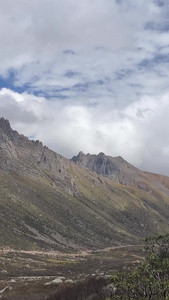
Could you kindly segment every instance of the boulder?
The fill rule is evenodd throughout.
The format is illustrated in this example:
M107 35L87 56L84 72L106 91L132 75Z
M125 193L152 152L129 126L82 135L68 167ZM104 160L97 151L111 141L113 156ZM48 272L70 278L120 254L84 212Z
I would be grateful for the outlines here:
M58 277L53 280L44 284L44 286L58 285L58 284L62 283L63 280L59 277Z
M7 285L4 289L0 290L0 291L1 296L2 294L11 290L12 290L12 287L8 286Z

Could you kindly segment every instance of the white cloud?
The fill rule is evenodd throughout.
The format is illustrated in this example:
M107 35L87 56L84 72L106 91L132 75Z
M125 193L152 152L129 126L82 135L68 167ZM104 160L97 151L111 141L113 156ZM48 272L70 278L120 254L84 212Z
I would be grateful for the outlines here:
M54 150L70 158L81 150L85 152L95 153L104 152L109 155L116 156L120 155L135 165L142 169L163 172L168 174L168 166L166 162L168 158L168 129L169 123L168 119L169 99L169 93L160 98L145 97L140 99L137 103L128 104L126 108L121 110L105 108L103 103L97 106L65 105L60 101L50 101L24 93L18 97L18 94L6 89L0 91L0 109L4 117L10 119L12 126L20 132L40 140ZM11 114L11 106L13 109L13 114ZM21 96L22 101L18 100Z
M1 45L0 52L1 58L0 69L3 71L10 67L20 68L24 65L37 61L54 61L58 52L67 49L84 49L99 46L109 47L113 49L118 49L124 46L128 46L132 39L131 30L127 25L124 15L121 15L116 4L112 1L97 0L97 1L86 0L82 2L78 2L74 0L64 0L60 2L59 0L43 0L27 1L18 0L11 3L11 0L0 2L0 33Z
M158 5L158 1L139 0L135 1L89 0L80 1L72 0L37 0L31 1L13 0L0 0L0 38L1 42L0 53L0 86L9 87L0 91L0 109L1 115L9 119L13 127L25 135L32 136L43 141L48 146L67 157L71 157L79 151L97 153L101 151L114 156L120 155L139 167L144 169L168 173L167 163L169 142L167 138L168 118L167 114L169 91L168 87L169 73L168 18L167 14L168 10L167 2L162 6Z

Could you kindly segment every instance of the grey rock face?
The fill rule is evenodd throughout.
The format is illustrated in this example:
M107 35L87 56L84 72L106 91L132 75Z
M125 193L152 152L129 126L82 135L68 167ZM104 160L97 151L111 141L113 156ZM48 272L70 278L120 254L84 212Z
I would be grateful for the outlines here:
M83 152L79 152L78 156L73 156L72 161L95 172L100 175L103 175L104 177L108 177L115 182L125 185L134 185L136 181L137 180L141 179L139 172L141 172L139 170L130 164L121 157L114 157L108 156L103 153L102 152L97 155L89 154L89 153L85 155Z
M43 176L43 172L50 172L54 175L52 179L53 185L55 184L55 180L66 180L66 188L68 193L73 194L77 189L75 184L71 175L67 170L71 164L70 161L58 154L51 150L50 150L39 141L38 140L34 141L29 139L23 135L21 135L16 131L11 128L9 121L4 119L5 118L0 118L0 168L7 172L13 171L21 175L33 177L39 177Z
M102 174L103 176L107 176L120 171L120 164L123 164L125 161L120 157L115 158L107 156L103 153L102 152L97 155L92 155L88 153L86 156L83 152L79 152L79 154L78 155L73 157L72 160L73 161L82 165L99 174Z

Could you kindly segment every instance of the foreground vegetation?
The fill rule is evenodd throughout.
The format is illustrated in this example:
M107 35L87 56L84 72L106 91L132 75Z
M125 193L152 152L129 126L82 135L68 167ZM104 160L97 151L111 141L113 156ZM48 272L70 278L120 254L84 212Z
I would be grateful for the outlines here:
M143 262L139 264L137 268L130 272L127 271L120 274L117 274L112 277L112 282L116 289L116 294L111 299L127 300L142 299L151 299L156 300L165 299L169 299L169 236L168 234L164 236L152 237L145 240L145 248L146 256Z

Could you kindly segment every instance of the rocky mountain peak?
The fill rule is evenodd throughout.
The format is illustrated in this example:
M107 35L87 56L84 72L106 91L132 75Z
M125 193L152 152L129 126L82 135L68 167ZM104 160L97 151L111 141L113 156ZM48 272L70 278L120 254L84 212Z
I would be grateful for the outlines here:
M12 130L10 124L10 123L6 118L5 120L2 116L2 118L0 118L0 127L3 131L8 132Z
M83 160L84 158L85 160L86 155L81 151L80 151L77 156L73 156L71 160L75 163L81 162L82 164Z
M105 157L106 155L102 152L101 152L97 155L100 157Z
M19 135L19 133L11 128L10 122L6 119L5 120L2 116L2 118L0 118L0 131L2 134L3 135L4 135L10 138L11 141L12 139L12 141L17 139L22 135Z
M90 170L102 175L106 176L114 173L114 171L119 171L117 159L112 157L107 156L102 152L101 152L97 155L88 153L88 154L85 155L81 150L78 155L73 157L72 160L73 161L76 163L78 163L83 166L89 168Z
M108 177L114 181L118 183L120 183L124 185L134 185L136 180L140 180L140 177L139 170L130 164L126 161L120 156L116 157L109 156L102 152L101 152L97 155L89 153L85 155L81 150L78 155L73 157L72 161L79 165L83 167L85 167L105 177Z

